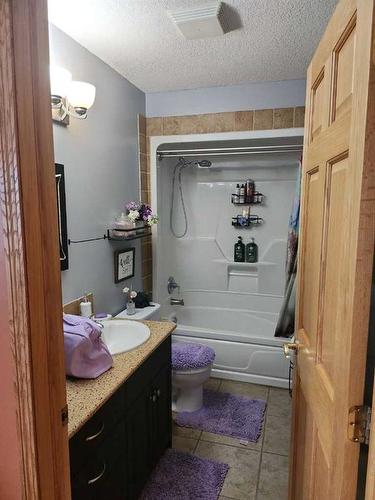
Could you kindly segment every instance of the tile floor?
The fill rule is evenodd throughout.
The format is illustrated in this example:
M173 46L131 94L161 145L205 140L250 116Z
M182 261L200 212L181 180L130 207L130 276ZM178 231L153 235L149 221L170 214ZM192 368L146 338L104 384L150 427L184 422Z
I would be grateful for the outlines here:
M230 467L221 493L220 500L230 499L243 500L285 500L287 496L288 464L288 456L290 436L290 424L291 400L287 390L246 383L215 379L211 378L205 386L210 389L225 392L239 393L251 397L267 400L267 409L262 434L257 443L250 443L243 446L237 439L192 429L179 427L174 424L173 431L173 447L179 450L188 452L204 458L209 458L227 463Z

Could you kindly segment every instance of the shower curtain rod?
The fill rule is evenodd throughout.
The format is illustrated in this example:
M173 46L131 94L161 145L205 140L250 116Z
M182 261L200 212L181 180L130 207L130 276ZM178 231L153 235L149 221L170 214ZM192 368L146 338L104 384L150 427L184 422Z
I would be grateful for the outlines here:
M223 148L202 148L183 150L165 150L157 151L157 154L160 160L164 157L177 157L182 156L186 157L199 156L215 156L236 155L259 154L302 152L304 146L297 144L293 145L267 146L235 147Z

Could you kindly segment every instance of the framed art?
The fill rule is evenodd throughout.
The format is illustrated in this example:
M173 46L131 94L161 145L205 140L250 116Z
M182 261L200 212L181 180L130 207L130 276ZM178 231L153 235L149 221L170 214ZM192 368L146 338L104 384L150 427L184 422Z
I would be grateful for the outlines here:
M118 283L134 276L135 272L135 248L125 248L127 249L118 250L114 252L114 261L115 283Z
M66 270L69 268L68 247L67 224L66 206L65 187L64 165L56 163L55 166L56 193L57 199L58 223L59 244L60 252L60 266L61 270Z

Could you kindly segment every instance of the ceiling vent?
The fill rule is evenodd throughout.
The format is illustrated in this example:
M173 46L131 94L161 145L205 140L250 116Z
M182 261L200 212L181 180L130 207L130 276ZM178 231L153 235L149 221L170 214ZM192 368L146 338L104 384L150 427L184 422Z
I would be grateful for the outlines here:
M228 30L226 25L226 21L224 17L224 7L222 2L210 2L210 3L197 7L169 11L169 14L183 35L188 39L201 39L219 36L225 34Z

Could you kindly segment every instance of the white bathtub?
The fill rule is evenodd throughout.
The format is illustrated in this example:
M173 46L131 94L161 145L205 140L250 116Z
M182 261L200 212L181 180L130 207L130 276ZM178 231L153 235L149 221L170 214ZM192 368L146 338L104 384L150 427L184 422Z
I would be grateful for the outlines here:
M177 318L177 327L173 336L173 341L180 342L198 342L212 347L216 353L216 357L213 369L213 376L230 379L282 387L288 387L289 362L285 359L282 348L285 339L275 338L274 333L282 298L278 296L210 291L184 291L182 295L185 302L185 306L171 306L165 301L166 305L162 306L162 318L169 318L175 314ZM231 304L237 307L227 307Z

